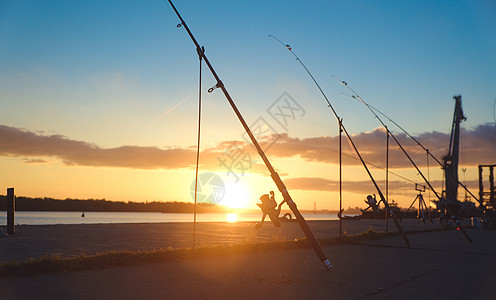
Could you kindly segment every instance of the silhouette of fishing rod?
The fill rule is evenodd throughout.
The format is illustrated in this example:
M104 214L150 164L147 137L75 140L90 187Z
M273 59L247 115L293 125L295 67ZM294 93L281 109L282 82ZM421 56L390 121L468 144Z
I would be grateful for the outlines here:
M429 180L427 179L414 161L394 135L388 128L375 112L356 92L349 86L347 82L341 80L333 75L332 77L334 78L346 87L355 95L357 99L365 105L375 117L379 121L396 143L411 163L414 166L418 173L424 180L431 190L435 195L438 199L440 203L442 203L446 210L446 211L452 213L448 206L441 198L432 186ZM468 235L459 222L456 218L454 214L450 214L452 215L452 219L455 223L457 225L457 229L462 232L462 233L469 242L473 243L472 239Z
M367 103L366 106L371 109L383 116L396 126L404 133L409 137L420 147L432 158L439 164L444 171L446 171L446 166L442 163L426 148L413 136L409 133L397 123L385 114L376 108L371 105ZM481 200L477 197L461 182L450 174L447 175L456 180L459 185L463 187L465 191L467 191L482 207L486 207ZM360 102L364 102L362 98L358 99L358 95L349 95L343 93L343 94L356 100ZM338 82L344 85L344 83L335 76L331 74L331 77L335 78ZM345 85L347 88L351 88L347 85ZM353 90L350 91L354 92Z
M184 27L196 47L197 52L203 59L213 76L217 82L215 86L211 87L208 91L209 93L218 88L220 88L234 111L266 166L269 171L274 182L283 196L283 203L285 202L289 207L295 216L308 241L309 241L315 252L323 264L326 270L330 270L332 266L329 260L326 256L316 238L298 209L296 204L292 199L285 185L278 174L274 169L241 114L227 90L207 58L204 49L199 44L178 11L173 4L171 0L168 1L181 22L177 27Z
M339 124L340 128L345 134L351 146L354 150L357 156L361 162L367 173L370 179L374 185L379 195L380 199L384 204L388 213L392 216L393 220L408 248L411 248L409 241L402 229L400 224L390 207L381 190L377 184L368 167L346 129L341 119L338 115L334 108L316 80L308 69L299 58L292 50L292 47L289 45L284 43L273 35L268 35L289 50L305 70L311 78L317 87L327 103L329 108L331 109Z

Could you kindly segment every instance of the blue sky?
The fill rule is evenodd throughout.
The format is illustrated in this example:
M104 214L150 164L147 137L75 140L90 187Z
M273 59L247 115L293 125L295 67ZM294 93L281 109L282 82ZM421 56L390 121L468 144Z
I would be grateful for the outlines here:
M292 124L287 133L291 137L306 138L337 135L336 121L308 76L290 53L267 35L273 35L292 46L293 50L308 67L329 97L350 132L354 134L371 131L380 126L365 108L342 93L350 93L330 76L336 76L346 81L370 104L381 110L413 134L437 131L449 134L454 104L453 96L461 93L467 121L462 125L468 129L495 122L493 106L496 96L496 3L489 1L254 1L240 3L233 1L175 1L176 6L200 43L205 46L207 55L248 122L254 122L285 91L307 111L305 117ZM167 1L0 1L0 124L44 135L61 135L71 140L82 141L102 148L132 146L168 148L193 146L196 142L196 118L198 83L198 58L194 47L184 29L175 28L179 22ZM203 146L214 146L226 140L240 139L243 131L220 91L208 95L205 90L216 83L204 67L204 93Z
M373 121L354 117L356 109L341 92L346 92L329 75L335 75L347 81L370 103L405 123L414 131L420 132L431 129L445 130L450 128L446 122L421 124L412 117L426 115L427 119L439 118L445 121L451 117L443 111L452 106L451 97L459 92L464 97L469 126L492 121L491 104L495 97L496 37L495 4L490 1L332 1L287 2L273 1L238 3L227 1L202 2L187 1L175 3L201 44L206 46L208 56L240 106L251 113L249 102L261 103L273 100L284 86L274 90L274 85L297 81L308 89L306 96L318 98L312 84L291 56L267 35L272 34L293 46L293 50L306 64L331 98L349 125L358 131L374 128ZM144 106L164 109L187 94L183 91L196 88L197 70L195 50L185 32L176 28L177 19L166 1L151 1L141 4L131 1L42 1L1 1L1 74L22 85L22 80L30 80L40 85L41 97L45 88L62 89L59 95L48 94L51 99L59 97L62 106L72 103L79 108L99 102L97 82L109 81L107 86L119 79L125 87L124 94L136 93ZM320 106L320 99L304 100L310 106ZM205 85L213 82L210 76L206 74ZM28 73L30 78L13 78L12 74L23 77Z

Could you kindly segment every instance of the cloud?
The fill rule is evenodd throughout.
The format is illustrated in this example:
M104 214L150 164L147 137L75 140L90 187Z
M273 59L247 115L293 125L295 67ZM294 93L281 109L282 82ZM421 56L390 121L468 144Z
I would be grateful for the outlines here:
M165 149L154 147L126 146L104 149L90 143L72 140L62 135L44 135L16 128L0 125L0 156L23 157L25 163L48 163L47 157L61 159L66 165L77 166L112 167L117 167L137 169L171 169L194 168L196 161L196 147ZM253 153L248 153L249 147L245 142L235 141L225 141L213 147L202 151L200 158L200 167L234 174L238 176L248 172L267 173L265 167Z
M291 178L285 179L285 183L289 189L337 192L339 191L339 181L325 179L323 178L306 178ZM343 181L343 191L367 195L370 194L376 193L376 189L372 182L370 180L366 181ZM395 191L395 194L401 194L406 192L410 193L415 188L415 184L399 181L389 181L389 188ZM384 194L386 192L383 189L385 181L380 179L377 183Z
M325 178L306 177L301 178L288 178L284 180L289 190L305 190L318 191L339 192L339 181L324 179ZM342 187L344 192L363 194L364 195L376 193L376 188L370 180L365 181L343 181ZM415 184L410 182L391 180L387 183L390 191L394 191L395 196L401 195L410 196L418 194L415 190ZM478 188L478 180L471 180L464 183L472 192ZM438 194L442 191L438 187L442 186L442 181L436 180L430 182ZM378 180L377 183L383 194L385 194L385 180ZM419 183L419 184L426 187L426 194L428 190L428 186L423 182ZM464 193L461 187L459 191L460 196ZM436 198L433 194L432 198Z
M0 125L0 155L7 156L40 157L55 157L63 160L65 164L70 165L97 166L133 168L145 169L172 168L185 168L195 163L195 151L188 149L161 149L153 147L124 146L116 148L103 149L93 144L80 141L71 140L61 135L54 135L46 136L15 128Z
M279 139L268 151L269 156L284 157L298 156L307 161L337 164L339 159L338 154L338 148L339 138L327 136L301 139L290 137L286 134L282 134ZM462 130L461 137L461 163L468 165L490 164L496 162L496 127L491 124L482 124L471 130ZM378 128L370 132L364 132L351 137L361 156L369 164L381 166L385 166L386 150L386 134L383 128ZM438 161L442 162L442 157L447 154L449 143L450 135L434 131L415 137ZM426 166L426 152L405 134L393 134L395 138L415 163L420 167ZM411 167L413 166L393 138L390 138L389 163L389 168L400 168ZM360 163L353 149L348 143L346 137L343 137L342 147L343 159L343 165L359 165ZM430 166L437 163L430 158Z
M68 165L115 167L142 169L168 169L191 168L196 164L196 147L162 149L157 147L127 146L103 149L92 143L72 140L62 135L45 135L7 126L0 125L0 156L15 156L27 158L26 163L44 163L48 157L60 159ZM224 141L201 152L200 162L203 167L241 174L245 172L267 173L265 167L251 145L243 141ZM266 150L268 157L298 157L306 161L333 164L338 164L338 137L292 138L283 133L274 144ZM496 163L496 127L485 123L472 130L462 130L462 164L467 165L490 164ZM354 135L352 138L366 162L373 166L385 166L385 133L383 129L375 130ZM442 155L446 154L446 149L449 142L449 135L436 131L422 134L416 137L425 147L441 161ZM419 167L426 166L426 153L404 134L399 134L395 136ZM394 143L390 141L389 165L390 169L411 167L410 163ZM355 154L343 138L343 165L360 165Z
M26 159L28 158L24 159L24 162L28 164L41 164L46 163L49 161L42 159Z

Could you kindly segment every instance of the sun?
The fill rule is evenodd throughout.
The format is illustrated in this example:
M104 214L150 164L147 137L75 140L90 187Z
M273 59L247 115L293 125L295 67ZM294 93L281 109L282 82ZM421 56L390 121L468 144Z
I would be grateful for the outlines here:
M223 198L220 204L224 205L231 208L249 208L251 201L251 196L250 189L241 181L232 183L226 184L225 189L225 193Z
M227 214L227 221L230 223L235 223L237 220L237 215L234 213L231 213Z

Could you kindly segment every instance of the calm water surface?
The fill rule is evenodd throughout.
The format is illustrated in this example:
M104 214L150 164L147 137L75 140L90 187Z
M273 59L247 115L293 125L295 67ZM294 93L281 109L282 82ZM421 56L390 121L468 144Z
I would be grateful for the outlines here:
M81 217L82 212L45 212L17 211L15 215L15 225L41 225L64 224L90 224L113 223L153 223L176 222L193 222L193 214L189 213L171 213L149 212L84 212L85 217ZM203 214L197 214L197 222L221 222L228 221L228 213L205 213ZM303 214L306 220L336 220L338 219L336 214ZM261 218L261 214L236 214L237 221L259 221ZM0 226L6 225L6 212L4 211L0 216ZM266 221L270 220L266 217Z

